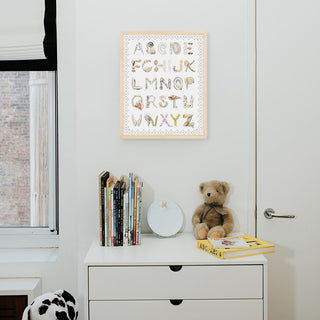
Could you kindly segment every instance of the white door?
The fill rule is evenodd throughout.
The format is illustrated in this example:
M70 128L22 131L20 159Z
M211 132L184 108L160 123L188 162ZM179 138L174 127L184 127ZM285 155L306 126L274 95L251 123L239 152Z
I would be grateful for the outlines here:
M258 153L257 188L257 235L276 244L276 253L268 255L269 265L269 320L320 320L320 170L320 0L257 0L257 118ZM263 213L266 208L273 208L276 214L284 215L289 214L296 215L295 219L278 218L266 219Z

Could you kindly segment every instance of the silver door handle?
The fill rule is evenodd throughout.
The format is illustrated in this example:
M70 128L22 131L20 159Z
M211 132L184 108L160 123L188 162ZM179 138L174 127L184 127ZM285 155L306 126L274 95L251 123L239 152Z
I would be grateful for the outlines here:
M264 214L265 218L269 219L276 218L295 218L295 215L277 215L273 214L275 213L274 209L270 208L267 208L264 212Z

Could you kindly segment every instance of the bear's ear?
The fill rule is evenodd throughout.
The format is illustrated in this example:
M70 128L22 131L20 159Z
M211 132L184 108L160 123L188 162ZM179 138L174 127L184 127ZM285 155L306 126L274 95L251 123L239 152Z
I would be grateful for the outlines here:
M228 183L226 182L221 182L221 187L223 191L224 194L227 194L228 193L230 188Z
M205 183L202 183L199 185L199 189L201 193L203 193L205 185Z

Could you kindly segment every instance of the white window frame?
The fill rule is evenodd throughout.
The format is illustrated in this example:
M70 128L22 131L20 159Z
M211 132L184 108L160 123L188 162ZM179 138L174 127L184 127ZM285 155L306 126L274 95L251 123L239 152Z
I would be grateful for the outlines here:
M58 171L57 146L57 98L56 91L57 93L56 72L54 71L48 71L48 114L49 118L48 125L48 161L49 171L48 175L49 183L48 206L49 208L48 227L0 227L0 248L53 248L58 247L59 242L57 225L58 217L58 208L57 203L58 199L57 180Z

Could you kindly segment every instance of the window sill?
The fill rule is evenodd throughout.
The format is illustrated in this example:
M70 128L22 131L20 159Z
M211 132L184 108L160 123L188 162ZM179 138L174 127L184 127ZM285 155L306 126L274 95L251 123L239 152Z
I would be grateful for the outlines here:
M0 234L0 249L20 249L33 248L37 249L46 248L59 248L59 236L55 234L48 235L42 234Z
M29 263L36 262L36 263L43 262L53 262L57 261L58 257L58 248L26 248L22 249L0 249L0 264L5 263L26 263L31 262Z

